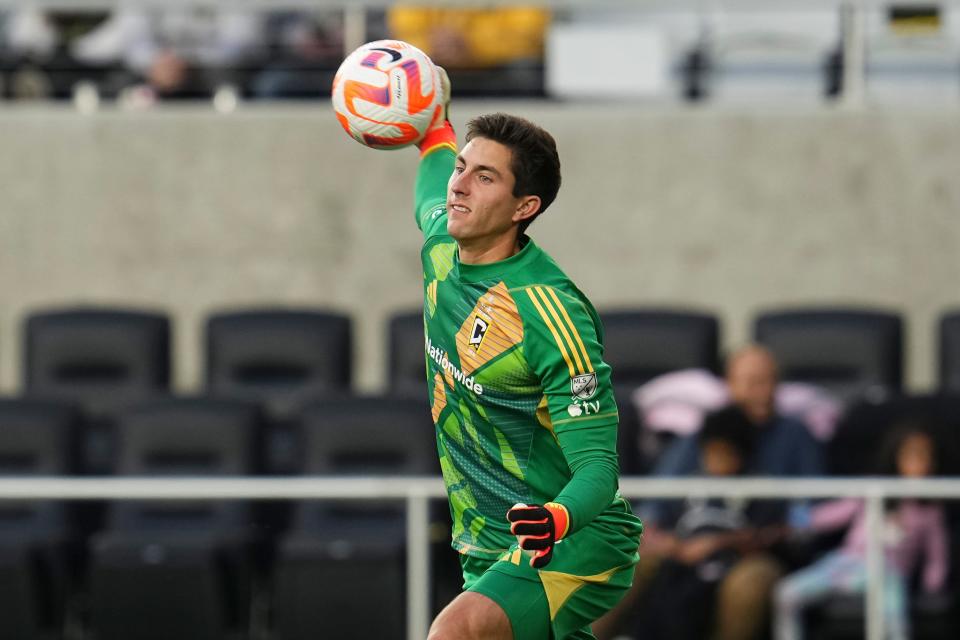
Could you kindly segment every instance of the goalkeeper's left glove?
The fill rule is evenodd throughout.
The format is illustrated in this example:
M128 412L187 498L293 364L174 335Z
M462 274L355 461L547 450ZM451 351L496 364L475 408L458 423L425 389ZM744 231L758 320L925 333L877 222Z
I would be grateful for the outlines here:
M442 67L437 66L439 78L439 85L437 89L440 93L442 109L423 136L417 144L418 149L423 153L438 144L445 143L451 143L455 145L456 137L448 118L449 114L450 94L451 90L448 74Z
M517 536L520 548L534 552L529 565L536 569L546 566L552 558L554 544L565 536L569 527L569 514L563 505L553 502L549 502L542 506L517 504L507 512L507 518L511 523L511 533Z

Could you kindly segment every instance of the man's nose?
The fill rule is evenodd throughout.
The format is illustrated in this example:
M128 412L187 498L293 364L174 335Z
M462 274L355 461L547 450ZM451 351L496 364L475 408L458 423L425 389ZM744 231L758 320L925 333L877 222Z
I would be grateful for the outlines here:
M450 187L453 192L459 194L465 193L467 189L467 183L464 177L465 173L454 173L451 179Z

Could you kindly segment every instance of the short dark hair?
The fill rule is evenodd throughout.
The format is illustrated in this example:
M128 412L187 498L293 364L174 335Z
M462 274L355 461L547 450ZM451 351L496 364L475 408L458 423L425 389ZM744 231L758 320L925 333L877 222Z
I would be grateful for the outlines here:
M757 435L757 428L740 408L736 406L730 406L708 414L697 437L701 448L710 441L721 440L728 443L737 450L745 463L753 451Z
M476 117L468 122L465 140L469 143L473 138L481 137L504 145L511 150L511 170L515 178L515 184L512 192L514 197L529 195L539 196L541 203L539 211L532 217L519 224L521 234L555 199L561 184L560 162L555 140L546 130L523 118L502 113L495 113Z

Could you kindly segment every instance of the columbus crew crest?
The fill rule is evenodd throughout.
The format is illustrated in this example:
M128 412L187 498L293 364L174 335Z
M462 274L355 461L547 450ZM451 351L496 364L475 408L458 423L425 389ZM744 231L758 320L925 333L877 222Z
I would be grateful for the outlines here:
M475 351L479 351L486 333L489 328L489 323L479 316L475 317L469 340L469 344Z
M571 392L574 399L587 400L593 396L597 389L597 380L595 371L590 373L571 377Z

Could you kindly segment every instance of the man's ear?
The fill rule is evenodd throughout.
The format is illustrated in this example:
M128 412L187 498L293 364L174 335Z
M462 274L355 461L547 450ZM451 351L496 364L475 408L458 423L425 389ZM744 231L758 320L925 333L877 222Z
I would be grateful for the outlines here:
M540 197L535 195L523 196L518 205L512 218L513 222L520 222L530 218L535 215L540 211L541 201Z

